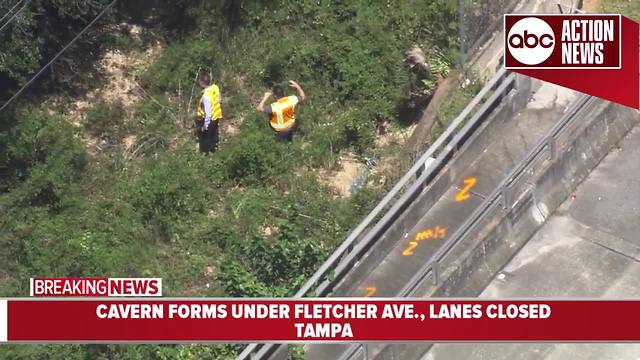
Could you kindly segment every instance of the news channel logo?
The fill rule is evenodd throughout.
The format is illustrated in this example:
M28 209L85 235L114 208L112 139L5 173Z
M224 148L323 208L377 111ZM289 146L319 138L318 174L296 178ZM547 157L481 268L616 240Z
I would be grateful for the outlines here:
M505 55L504 64L506 69L621 69L622 63L622 17L618 14L534 14L530 15L514 14L505 14L504 19L505 30L504 35Z
M516 22L508 32L507 45L510 54L519 62L526 65L537 65L542 63L548 59L552 54L555 48L555 37L552 27L545 21L536 17L526 17Z

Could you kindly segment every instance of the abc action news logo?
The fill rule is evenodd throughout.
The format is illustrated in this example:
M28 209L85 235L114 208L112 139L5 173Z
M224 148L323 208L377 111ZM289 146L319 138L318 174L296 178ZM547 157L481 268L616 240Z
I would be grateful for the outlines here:
M621 15L505 15L504 19L505 31L505 69L590 69L621 69L622 34Z
M68 296L80 297L101 296L125 296L148 297L157 297L162 296L162 278L30 278L30 296L40 297L47 296L57 296L61 297Z

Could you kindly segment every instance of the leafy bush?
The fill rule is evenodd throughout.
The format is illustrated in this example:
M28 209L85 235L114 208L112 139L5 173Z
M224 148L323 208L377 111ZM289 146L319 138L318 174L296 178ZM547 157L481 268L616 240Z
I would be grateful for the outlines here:
M83 28L109 4L111 0L100 0L88 2L82 2L75 0L63 0L57 1L31 0L24 9L0 34L0 51L3 55L0 59L0 82L4 85L0 92L2 98L8 98L7 93L12 93L29 79ZM55 71L45 73L39 82L51 85L55 83L69 85L69 78L78 73L86 74L102 49L103 31L101 24L112 22L116 16L113 8L103 17L104 23L99 23L84 34L65 54L63 61L57 62L54 66ZM4 1L0 7L0 12L5 15L14 3ZM48 90L60 91L60 87L51 86Z
M80 177L87 164L83 146L78 141L74 139L73 130L69 124L57 117L51 117L35 110L19 112L19 116L23 120L10 129L3 151L7 159L7 171L9 176L3 181L5 188L21 184L17 197L25 204L54 207L58 206L63 193L69 189L69 184Z
M226 293L236 296L288 296L296 286L301 284L304 280L324 258L326 251L315 241L311 239L301 239L293 234L287 223L283 223L279 229L280 233L278 239L269 240L262 236L254 236L236 247L236 258L226 258L222 265L219 278Z
M251 185L256 185L277 177L288 171L292 163L291 161L292 155L286 144L276 139L271 130L266 128L266 126L247 126L243 128L243 135L239 137L234 138L225 151L224 155L225 170L229 178L234 182ZM253 121L252 117L247 121Z
M194 37L181 42L175 43L164 51L160 60L151 65L151 66L142 78L144 86L154 91L164 91L177 89L180 83L187 90L193 83L198 74L198 70L204 73L210 71L214 64L216 45L209 40L210 39Z
M113 141L113 140L117 140L124 135L125 129L125 113L122 104L118 103L108 103L104 101L100 101L94 105L88 110L85 118L84 119L84 127L87 132L94 136Z
M151 227L158 238L167 241L171 240L175 224L179 224L195 214L204 212L208 196L206 179L202 176L189 160L187 152L187 156L170 157L163 161L154 161L152 166L149 166L139 179L127 186L123 193L127 194L128 200L140 215L143 221Z

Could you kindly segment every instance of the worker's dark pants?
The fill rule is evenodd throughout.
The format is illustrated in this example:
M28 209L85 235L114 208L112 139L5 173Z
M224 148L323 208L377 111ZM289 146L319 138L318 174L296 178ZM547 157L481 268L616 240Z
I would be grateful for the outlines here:
M203 132L199 129L199 147L201 152L206 153L212 153L216 151L218 146L219 138L219 120L214 121L212 120L209 125L208 129ZM201 128L204 121L202 120L196 123L199 124L199 128Z
M292 141L293 135L297 128L297 121L291 128L285 131L279 131L281 132L275 131L277 139L287 142L288 142Z

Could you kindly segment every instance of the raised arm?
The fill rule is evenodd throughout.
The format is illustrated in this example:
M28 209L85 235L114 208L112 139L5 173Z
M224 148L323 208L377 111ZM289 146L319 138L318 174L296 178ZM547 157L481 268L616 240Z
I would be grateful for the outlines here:
M300 101L304 101L306 98L306 96L302 88L296 81L290 80L289 82L289 86L297 90Z
M264 112L264 106L267 101L271 96L271 92L266 92L263 96L262 100L260 102L257 107L257 110L260 112Z

